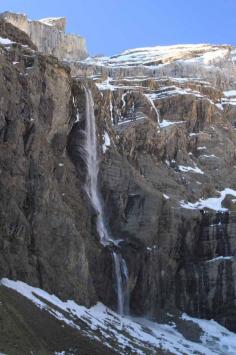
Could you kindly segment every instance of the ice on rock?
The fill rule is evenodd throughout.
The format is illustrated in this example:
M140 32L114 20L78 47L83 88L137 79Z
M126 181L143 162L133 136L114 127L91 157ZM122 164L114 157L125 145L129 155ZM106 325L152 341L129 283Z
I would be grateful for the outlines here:
M155 112L158 124L160 124L160 116L158 111L155 105L153 99L154 101L153 94L145 94L145 96L148 100L151 105L151 106L154 111Z
M103 139L104 137L104 143L102 147L103 151L103 153L105 153L107 149L111 144L110 138L107 132L105 130L104 134Z

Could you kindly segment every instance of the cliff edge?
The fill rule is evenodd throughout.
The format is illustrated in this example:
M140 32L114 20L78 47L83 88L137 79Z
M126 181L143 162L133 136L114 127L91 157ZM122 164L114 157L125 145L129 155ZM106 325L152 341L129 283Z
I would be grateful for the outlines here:
M0 19L2 19L6 22L11 24L18 28L22 31L26 33L37 48L43 53L55 56L61 60L77 60L84 59L88 56L85 39L81 36L70 34L65 33L66 22L65 18L49 18L36 21L32 21L28 19L26 15L22 14L18 14L9 12L5 12L0 15Z

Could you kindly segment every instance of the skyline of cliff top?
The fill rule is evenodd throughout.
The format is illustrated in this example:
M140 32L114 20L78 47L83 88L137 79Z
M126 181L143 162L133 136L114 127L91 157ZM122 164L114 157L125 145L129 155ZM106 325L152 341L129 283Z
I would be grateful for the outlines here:
M98 7L96 0L89 0L86 2L72 0L68 1L60 1L60 4L54 0L50 2L43 0L38 4L32 3L28 0L18 3L14 0L9 0L0 4L0 12L8 11L20 13L26 13L29 18L36 20L41 18L56 17L66 17L67 21L67 32L78 34L86 38L89 53L92 55L113 55L121 52L129 48L136 48L160 45L165 45L191 43L229 44L236 45L234 33L234 20L236 12L236 3L232 0L209 0L207 3L202 0L197 1L193 0L188 1L180 0L177 2L172 0L162 1L146 0L148 1L137 0L134 7L133 3L122 0L118 2L107 0L101 0Z

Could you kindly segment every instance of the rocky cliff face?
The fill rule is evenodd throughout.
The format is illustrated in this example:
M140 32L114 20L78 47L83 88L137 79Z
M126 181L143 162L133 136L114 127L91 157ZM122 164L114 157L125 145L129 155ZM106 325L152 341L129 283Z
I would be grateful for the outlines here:
M94 292L88 276L89 272L86 254L86 245L89 238L85 237L88 220L88 212L81 196L81 187L78 183L75 170L66 153L67 137L72 126L72 119L71 92L72 82L68 69L64 67L54 58L47 58L17 44L7 48L1 47L1 158L1 247L2 251L1 260L1 272L13 278L24 279L35 285L43 285L47 289L53 290L57 293L66 295L69 290L74 297L84 297L83 302L90 302L89 293L92 300ZM84 278L86 293L78 292L79 285L78 280L79 273Z
M111 250L115 246L101 246L96 228L96 214L84 190L86 167L81 155L81 147L84 143L86 108L84 86L90 88L93 96L97 130L98 150L100 161L99 183L107 226L114 239L119 240L119 250L127 264L129 273L128 284L131 313L138 315L148 315L158 320L165 312L175 313L183 311L198 317L213 318L235 331L236 327L236 214L235 154L236 142L235 119L236 95L235 48L228 46L187 46L149 49L130 51L117 57L91 59L63 64L54 57L46 56L32 48L2 40L0 51L1 116L0 121L1 152L0 157L0 221L0 275L38 286L63 298L71 298L85 305L95 304L99 300L115 309L116 303L115 281ZM5 29L1 36L19 42ZM63 22L56 21L56 26L63 29ZM15 36L22 37L22 32L15 29ZM79 79L73 78L70 71L75 75L84 75Z
M71 60L77 60L86 58L88 56L87 52L85 39L77 35L65 34L66 21L65 18L48 18L36 21L32 21L28 19L26 15L10 13L11 12L6 12L0 15L4 21L13 25L27 34L31 40L35 45L41 52L55 56L60 59Z
M167 64L152 63L152 75L140 77L132 74L134 68L144 74L144 60L132 53L132 61L138 59L139 63L122 62L119 58L109 59L116 62L110 70L107 58L103 65L114 78L102 79L92 77L100 94L97 94L98 106L98 116L107 122L100 136L109 133L111 143L103 155L102 164L102 179L103 194L107 209L107 214L113 235L124 238L124 254L129 263L130 276L131 308L137 313L157 315L163 309L181 309L201 317L214 318L235 330L235 198L235 133L234 112L236 92L235 83L232 78L235 72L235 48L206 47L203 52L196 46L191 48L186 47L182 56L168 58ZM116 77L120 66L127 76ZM173 75L168 74L170 66L178 68ZM191 61L191 71L188 76L189 61ZM208 71L209 81L204 77ZM210 78L209 70L214 73ZM211 59L205 62L204 57ZM96 63L92 68L97 70ZM165 76L160 75L161 70Z

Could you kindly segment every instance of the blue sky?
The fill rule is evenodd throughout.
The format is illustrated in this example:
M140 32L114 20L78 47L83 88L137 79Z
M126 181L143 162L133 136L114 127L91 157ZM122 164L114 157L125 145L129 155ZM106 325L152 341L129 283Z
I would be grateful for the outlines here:
M67 16L67 31L80 34L86 37L89 52L93 55L97 54L112 55L126 49L145 46L162 45L181 43L198 43L231 44L236 45L236 0L39 0L0 0L0 13L7 10L25 13L32 19L63 16Z

